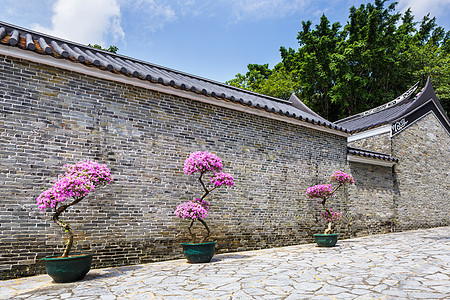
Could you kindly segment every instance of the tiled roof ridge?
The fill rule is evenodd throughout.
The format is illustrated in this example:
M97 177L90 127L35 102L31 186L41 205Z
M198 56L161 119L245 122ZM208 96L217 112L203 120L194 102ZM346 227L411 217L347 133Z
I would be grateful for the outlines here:
M377 113L379 112L390 108L401 104L406 101L408 101L417 89L419 85L419 81L411 87L405 92L393 100L389 102L368 110L340 120L334 122L337 124L341 123L362 117Z
M432 85L430 76L428 76L425 86L414 96L414 92L418 86L418 82L401 96L404 99L397 98L394 100L401 100L395 103L391 101L392 105L382 109L375 108L373 113L366 113L365 115L359 114L334 122L349 129L350 133L355 133L373 129L380 126L388 124L394 124L401 121L406 118L409 118L408 122L411 123L422 115L432 110L436 113L436 117L438 118L449 134L450 134L450 120L437 97Z
M439 110L449 125L450 125L450 120L445 112L445 111L437 97L431 82L431 76L428 76L425 85L419 93L415 96L414 100L417 100L418 104L418 105L410 108L407 112L408 113L409 113L413 110L421 106L425 103L431 100Z
M347 147L347 153L360 156L367 157L384 160L396 162L398 162L398 159L389 155L382 153L368 150L351 147Z
M38 32L1 21L0 22L0 40L9 34L6 30L2 34L1 28L6 27L12 30L10 31L18 30L19 32L18 37L23 36L20 34L29 34L34 37L33 40L38 40L43 37L45 41L50 47L42 50L50 55L53 51L49 53L47 49L53 48L50 41L56 41L59 43L63 43L68 44L74 47L83 48L84 50L104 53L105 55L112 56L139 63L156 68L180 75L189 77L193 79L202 81L227 88L227 89L231 89L248 94L269 99L269 100L288 104L292 103L288 100L282 99L258 93L226 84L221 82L184 72L174 69L134 58L117 53L110 52L105 50L92 47L79 43L52 36L47 34ZM65 48L61 50L63 54L65 50L68 52ZM61 47L57 43L57 47ZM33 48L28 50L34 50ZM86 60L90 60L85 58Z

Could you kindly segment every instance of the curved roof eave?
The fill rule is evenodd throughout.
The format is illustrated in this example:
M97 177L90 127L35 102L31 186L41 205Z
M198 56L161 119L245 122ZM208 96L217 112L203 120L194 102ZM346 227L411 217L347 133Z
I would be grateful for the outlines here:
M352 134L372 129L387 124L393 124L398 121L413 114L421 113L425 114L431 109L426 104L431 102L435 108L436 112L438 111L443 123L444 127L450 128L450 121L436 95L432 86L430 77L429 76L424 87L417 95L413 97L413 92L418 88L418 83L417 83L407 91L399 97L392 101L383 105L368 111L340 120L335 123L348 128ZM420 112L421 108L424 110Z

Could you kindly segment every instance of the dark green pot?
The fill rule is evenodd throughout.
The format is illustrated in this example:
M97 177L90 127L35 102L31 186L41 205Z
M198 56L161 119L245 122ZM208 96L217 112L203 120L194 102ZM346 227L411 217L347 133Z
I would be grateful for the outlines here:
M83 279L89 271L91 267L93 254L71 254L71 256L64 258L54 256L41 258L45 263L47 274L52 277L55 282L59 283L63 283L77 281Z
M314 237L316 242L319 247L332 247L336 245L338 239L338 235L340 234L335 233L337 234L314 234Z
M183 252L189 263L205 263L210 262L215 252L215 248L216 242L207 242L205 243L199 243L195 244L189 243L182 243L183 248Z

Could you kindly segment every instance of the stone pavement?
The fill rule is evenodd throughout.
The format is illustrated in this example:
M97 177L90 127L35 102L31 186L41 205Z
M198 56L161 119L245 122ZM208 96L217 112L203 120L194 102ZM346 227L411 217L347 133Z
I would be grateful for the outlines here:
M84 280L74 283L61 284L53 283L49 276L43 275L12 280L0 281L0 299L192 299L450 299L450 227L437 228L357 238L339 241L335 248L319 248L312 244L217 255L207 264L187 264L184 259L126 267L91 270Z

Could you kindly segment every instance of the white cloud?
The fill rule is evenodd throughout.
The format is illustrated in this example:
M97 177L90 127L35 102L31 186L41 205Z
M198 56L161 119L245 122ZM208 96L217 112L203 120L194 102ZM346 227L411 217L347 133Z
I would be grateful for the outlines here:
M161 29L168 23L176 20L177 16L174 9L170 5L165 3L165 1L157 0L121 0L121 6L126 7L133 13L134 17L138 19L137 21L141 23L143 27L149 30L154 31Z
M306 8L310 1L308 0L236 0L230 1L228 0L227 2L231 3L233 12L235 16L238 20L247 19L257 19L278 18L282 18L296 13Z
M85 44L99 44L105 46L105 41L110 35L114 42L124 38L125 34L120 24L120 16L121 18L120 7L116 0L58 0L53 6L52 24L49 28L38 24L33 25L34 30L46 33L58 37Z
M412 12L418 22L424 16L430 13L430 17L448 17L450 9L450 0L399 0L398 9L403 12L410 8L411 8Z
M198 17L204 15L209 16L213 16L215 15L214 11L217 6L216 0L210 1L212 0L203 0L199 1L195 0L178 0L176 4L177 8L180 12L180 14L184 17L188 16L193 17Z

